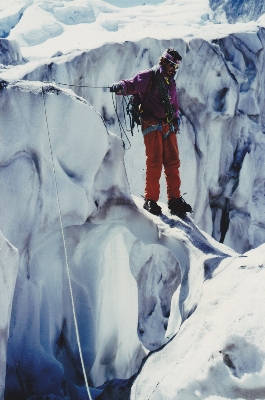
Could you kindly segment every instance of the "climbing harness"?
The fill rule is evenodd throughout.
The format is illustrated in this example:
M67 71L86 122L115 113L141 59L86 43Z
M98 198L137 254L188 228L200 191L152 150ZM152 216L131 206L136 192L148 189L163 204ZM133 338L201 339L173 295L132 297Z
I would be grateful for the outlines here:
M142 132L143 136L144 136L149 133L153 131L159 130L157 131L162 131L162 123L160 123L156 125L151 125Z
M160 131L162 131L162 123L160 122L159 124L155 125L150 125L149 127L142 131L143 136L144 136L149 133L157 130ZM163 135L163 139L166 139L172 131L173 132L177 132L176 129L173 124L169 124L169 130Z
M83 373L87 392L89 400L93 400L92 399L89 388L85 369L82 352L79 333L74 300L72 286L70 274L70 270L68 260L68 256L67 252L65 236L62 221L62 217L60 201L57 181L55 167L53 154L50 136L49 129L47 114L43 85L42 86L42 95L45 117L46 125L50 152L53 170L53 175L55 184L57 201L58 206L60 223L62 235L64 250L66 266L69 286L72 306L74 321L77 341L80 359Z

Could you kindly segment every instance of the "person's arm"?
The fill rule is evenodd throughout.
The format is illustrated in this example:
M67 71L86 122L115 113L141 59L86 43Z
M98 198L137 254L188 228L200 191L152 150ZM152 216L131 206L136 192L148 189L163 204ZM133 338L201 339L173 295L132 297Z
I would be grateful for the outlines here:
M115 93L119 95L120 94L127 96L127 95L131 95L139 93L145 93L147 90L148 86L150 82L152 71L148 70L146 71L140 72L133 77L133 78L126 80L122 80L117 83L113 84L110 88L110 91Z

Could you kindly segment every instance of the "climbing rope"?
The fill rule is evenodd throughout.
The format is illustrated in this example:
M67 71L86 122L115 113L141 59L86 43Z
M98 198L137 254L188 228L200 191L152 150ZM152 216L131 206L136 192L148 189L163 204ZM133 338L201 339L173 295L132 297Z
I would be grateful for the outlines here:
M123 145L125 149L125 150L129 150L131 146L131 145L130 141L126 132L130 132L132 131L128 129L126 123L126 119L125 122L125 126L126 124L125 130L120 119L118 115L117 106L117 98L115 102L114 101L114 95L112 92L112 101L116 116L117 116L118 124L120 130L121 140L123 141ZM51 81L43 81L43 83L62 85L72 87L88 88L103 89L108 89L111 87L107 86L98 86L82 85L70 84L57 82L55 80ZM123 134L124 134L129 144L128 148L125 147L125 143L123 139ZM123 113L124 111L124 104L122 102L123 109ZM104 123L106 127L105 120L104 122ZM124 100L124 95L123 97L123 102ZM125 120L125 115L124 118Z
M96 88L109 89L109 86L96 86L82 85L70 84L57 82L54 80L52 81L43 81L43 83L48 83L52 84L68 86L73 87L90 88Z
M82 352L79 333L74 300L72 286L70 274L70 270L68 261L68 257L65 238L64 230L62 222L62 217L60 201L57 181L53 154L50 136L45 100L43 85L42 86L42 95L44 110L48 137L50 152L52 162L54 182L55 182L57 202L58 206L60 223L63 241L64 250L67 273L70 292L74 320L76 336L78 347L80 359L86 387L87 392L89 400L93 400L92 399L89 388L85 369Z
M127 128L126 126L126 131L124 128L118 114L117 99L113 92L112 94L112 101L113 105L117 118L120 131L121 137L121 141L122 139L125 150L129 150L131 146L131 143L126 132ZM122 136L123 136L123 132L126 138L129 143L129 147L127 149L125 146L125 141L124 143ZM114 99L115 97L115 101L114 103Z

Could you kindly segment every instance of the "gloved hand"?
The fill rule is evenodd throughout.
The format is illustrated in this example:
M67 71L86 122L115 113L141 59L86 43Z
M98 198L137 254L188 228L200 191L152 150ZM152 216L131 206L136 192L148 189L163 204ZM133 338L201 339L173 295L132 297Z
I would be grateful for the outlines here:
M119 83L115 83L111 85L109 89L110 89L110 92L121 93L123 92L123 85Z

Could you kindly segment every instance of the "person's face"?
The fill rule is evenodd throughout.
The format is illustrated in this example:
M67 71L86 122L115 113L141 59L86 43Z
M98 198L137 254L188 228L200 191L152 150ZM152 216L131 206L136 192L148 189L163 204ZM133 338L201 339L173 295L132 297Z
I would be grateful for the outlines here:
M171 62L166 59L164 59L163 62L164 71L166 76L168 77L172 77L175 75L177 68L178 70L179 65L177 63L177 65Z

